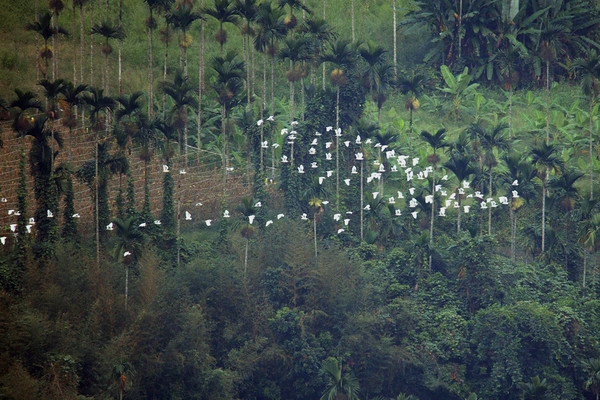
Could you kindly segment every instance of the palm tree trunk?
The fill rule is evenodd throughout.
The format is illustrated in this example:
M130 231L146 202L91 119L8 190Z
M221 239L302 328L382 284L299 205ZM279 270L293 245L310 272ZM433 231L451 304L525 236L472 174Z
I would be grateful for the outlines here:
M35 20L38 21L38 0L34 0L34 8ZM36 54L40 54L39 38L37 34L36 37ZM40 67L36 68L36 81L37 83L40 79L40 75L39 77L40 71Z
M339 108L340 88L338 84L336 94L336 131L335 135L336 139L336 206L339 211L340 196L339 198L339 138L337 133L337 129L339 129Z
M245 238L246 245L245 246L244 266L244 277L246 277L247 273L248 255L249 242L249 238Z
M584 287L586 286L586 282L587 264L588 257L587 254L587 249L584 248L584 257L583 272L582 283L582 287Z
M182 174L179 175L177 192L178 192L177 215L176 242L177 240L177 266L180 267L181 255L181 239L180 241L181 233L181 186Z
M52 60L52 79L56 81L56 61L58 56L58 52L55 43L56 42L55 37L57 35L53 35L52 38L52 49L53 53ZM52 24L54 29L56 29L57 24L56 20L56 16L53 12L52 19Z
M98 133L96 129L95 136L95 215L96 221L95 221L96 251L96 265L99 269L99 256L100 252L99 245L100 247L99 228L99 205L98 192L99 188L98 171L99 168L98 161L99 152Z
M545 219L546 187L546 183L545 179L542 183L542 216L541 237L541 248L542 254L545 250Z
M430 242L429 240L430 249L433 248L433 233L434 227L435 205L435 185L436 167L437 167L436 163L433 163L432 189L431 193L433 197L432 199L431 208L430 234ZM429 265L429 271L432 267L432 256L430 252L428 263Z
M223 196L225 193L225 189L227 178L226 152L226 144L227 140L226 133L225 108L225 105L223 105L221 112L221 126L222 148L222 154L223 176Z
M149 43L148 54L148 96L149 94L148 103L148 116L152 117L154 99L153 86L153 30L152 24L153 22L153 10L150 6L149 11L148 38ZM166 69L166 63L165 66Z
M550 94L549 73L549 61L546 61L546 144L549 144L549 134L550 130L549 125L549 110Z
M265 118L264 117L264 111L266 108L266 85L267 79L266 75L267 67L267 57L266 52L263 55L263 89L261 103L261 119ZM264 138L264 121L261 125L260 133L261 137L260 150L260 171L264 173L264 150L262 145Z
M488 209L488 235L491 235L491 223L492 217L491 219L492 212L492 208L491 205ZM491 168L490 166L489 181L489 197L492 197L493 192L492 187L492 173Z
M305 81L304 74L301 78L301 100L302 104L301 121L304 122L305 118Z
M361 242L363 241L364 237L363 229L364 223L363 217L364 209L364 203L363 182L363 162L361 159L361 163L360 184L360 228Z
M589 161L590 167L590 200L593 200L593 167L594 163L593 156L593 115L592 117L593 109L593 103L594 105L593 98L590 102L589 119L589 151L590 163Z
M316 215L316 211L313 216L313 229L314 241L315 261L315 266L318 266L318 255L317 242Z
M169 41L167 36L167 40L165 40L165 50L163 64L163 84L165 84L167 79L168 55ZM162 99L162 117L164 121L166 117L166 93L163 92ZM203 65L203 60L204 56L203 51L203 36L201 36L201 52L200 56L201 60L201 64ZM168 25L165 29L169 29ZM199 98L199 103L201 100Z
M75 3L73 3L72 8L72 27L73 37L72 41L73 47L73 85L77 87L77 47L75 38L76 24L76 20Z
M119 95L122 95L122 39L119 39L118 46L118 91ZM122 30L122 1L124 0L119 0L119 25Z
M409 148L412 152L412 138L413 120L413 107L411 106L409 113L410 117L409 118Z
M462 38L460 34L460 30L462 23L462 16L463 4L463 0L460 0L459 5L459 32L458 37L459 41L458 46L459 59L462 58Z
M85 44L84 25L84 13L83 4L79 5L80 33L80 82L83 83L84 81L84 48Z
M352 39L353 43L356 39L355 34L355 19L354 4L354 0L351 0L351 23Z
M462 212L461 205L462 207L461 202L462 198L460 194L458 194L458 201L459 205L457 219L457 233L460 233L461 229L461 210ZM459 182L459 187L460 185L463 182Z
M93 61L94 55L94 40L92 35L90 35L90 86L94 86L94 59ZM90 17L90 26L94 27L94 3L92 0L91 4Z
M128 307L128 292L129 274L129 267L126 263L125 265L125 308L127 311Z
M394 81L397 81L397 33L396 28L397 30L396 9L396 0L393 0L393 55L393 59L394 77ZM412 122L412 117L411 120ZM412 123L411 126L412 128Z
M200 53L199 74L198 106L197 123L197 155L198 165L200 162L201 150L202 144L201 140L202 122L202 98L204 86L204 23L202 20L201 23ZM166 79L166 61L167 61L165 56L165 81ZM200 6L203 7L203 1Z
M511 228L510 233L511 231L511 260L514 264L515 260L515 240L514 231L515 225L514 221L515 217L513 207L513 199L511 195L511 199L509 205L509 221Z
M512 103L513 95L513 89L512 85L510 85L509 92L509 139L512 139L512 128L513 116L512 111L513 101Z
M274 108L274 56L275 55L271 56L271 115L275 115ZM271 147L272 159L272 178L275 179L275 149L272 145ZM275 129L273 126L272 137L272 143L275 143Z

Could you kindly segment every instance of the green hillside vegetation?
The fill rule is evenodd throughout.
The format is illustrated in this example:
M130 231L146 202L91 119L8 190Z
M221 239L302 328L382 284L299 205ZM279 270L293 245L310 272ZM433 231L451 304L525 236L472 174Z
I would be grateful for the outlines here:
M0 9L0 157L0 399L158 399L497 400L503 399L598 400L600 393L600 250L599 152L600 3L586 0L472 0L452 1L370 0L135 0L12 1ZM397 33L397 59L394 63L394 28Z

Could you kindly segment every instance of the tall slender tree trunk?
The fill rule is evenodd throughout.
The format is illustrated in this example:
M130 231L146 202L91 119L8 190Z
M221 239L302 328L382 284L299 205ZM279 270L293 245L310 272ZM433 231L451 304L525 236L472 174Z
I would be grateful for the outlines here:
M305 79L304 75L302 75L301 80L301 103L302 101L301 108L302 106L301 121L304 122L305 120Z
M351 22L352 38L353 43L356 39L355 34L355 15L354 4L354 0L351 0Z
M431 212L430 229L430 242L429 240L430 250L434 247L433 246L434 237L433 234L434 227L435 207L435 181L437 165L436 163L433 163L432 186L431 194L432 194ZM430 251L429 257L428 262L429 270L433 269L432 268L432 256Z
M315 262L315 266L318 266L318 257L317 238L317 228L316 217L317 219L316 211L313 215L313 230L314 242Z
M364 239L364 230L363 232L364 226L364 200L363 179L363 160L361 160L360 184L360 227L361 243Z
M95 220L96 218L95 225L96 247L96 267L99 268L100 241L99 230L99 201L98 194L99 186L98 171L99 167L98 162L99 153L98 132L96 129L95 136Z
M73 1L72 10L72 30L73 36L72 40L73 48L73 84L76 88L77 84L77 46L75 38L77 36L75 35L76 29L76 9L75 4Z
M459 59L463 58L462 57L462 37L460 33L460 31L462 24L463 1L464 0L460 0L459 5L459 29L458 40L459 38L458 49Z
M515 235L514 237L515 224L514 219L515 221L515 216L513 208L513 199L511 195L511 199L509 205L509 218L511 229L511 260L514 264L515 260Z
M84 81L84 57L85 37L84 32L85 28L84 19L84 12L83 3L81 3L79 7L80 31L80 82L83 83Z
M148 38L149 45L148 52L148 97L148 116L152 118L153 110L154 99L153 86L153 80L154 76L153 71L153 16L153 10L150 6L149 11Z
M275 115L274 108L274 54L271 58L271 115ZM272 178L275 179L275 148L271 145L272 161ZM275 143L275 128L273 125L272 136L272 144Z
M398 76L397 71L397 23L396 4L396 0L393 0L393 59L394 77L394 81L397 81Z
M545 178L542 184L542 216L541 237L541 248L542 254L545 250L545 214L546 193L546 182ZM547 175L547 170L546 173Z
M200 50L199 71L198 105L197 122L197 156L198 164L200 164L201 151L202 145L201 137L202 127L202 99L204 88L204 21L201 20ZM203 0L200 6L203 7ZM166 61L165 63L165 69L166 67ZM166 76L166 70L165 73Z
M546 61L546 144L549 144L550 131L549 122L549 114L550 94L550 81L549 76L550 70L549 65L549 61Z
M512 133L513 115L512 111L513 107L513 87L511 83L509 90L509 139L512 139Z
M34 9L35 19L37 22L39 18L38 11L38 0L34 0ZM40 41L38 35L36 35L36 54L39 55L40 53ZM40 67L36 68L36 81L37 83L40 79Z
M184 166L186 166L187 168L188 162L188 133L187 122L184 126L183 138L184 154ZM188 64L187 47L184 47L183 51L184 55L184 76L187 80L188 76ZM184 111L187 117L187 106L184 106ZM184 38L185 36L186 32L184 30Z
M167 32L166 36L164 57L163 64L163 84L165 84L167 79L168 57L169 42L169 38L170 32ZM166 117L166 93L163 92L162 97L162 117L164 121ZM203 42L203 34L201 37L201 56L200 54L201 61L202 65L204 55L202 50ZM168 24L165 29L170 30Z
M586 288L586 278L587 270L588 254L587 249L584 248L583 252L584 254L583 272L582 283L582 287Z
M458 202L459 204L457 218L457 233L460 233L461 231L461 222L462 208L461 210L462 204L462 198L461 194L458 194ZM463 181L459 182L459 186L463 183L461 182Z
M56 41L55 36L57 35L53 35L52 38L52 78L53 82L57 78L56 73L56 61L58 56L58 52L56 46ZM56 29L57 23L56 21L57 17L55 13L52 13L52 16L51 23L54 29Z
M90 35L90 86L94 86L94 39L92 35ZM90 15L90 26L94 27L94 3L92 0L91 4Z
M245 238L245 246L244 265L244 275L246 278L247 273L248 257L249 239L250 238Z
M118 91L119 95L122 95L122 39L118 39ZM119 25L122 30L122 1L124 0L119 0Z
M488 235L491 235L492 208L491 205L488 209ZM492 197L493 192L492 185L492 173L491 168L490 166L489 181L489 197Z
M266 85L267 79L266 75L267 67L267 57L266 52L263 55L263 89L261 103L261 119L263 119L263 123L260 128L260 171L264 173L264 150L262 144L264 140L264 125L265 127L264 118L264 112L266 108Z
M125 265L125 308L127 311L128 307L128 295L129 277L129 267L126 263Z
M177 267L180 267L181 257L181 201L182 195L181 190L181 186L182 174L179 174L177 193L178 193L177 208L177 223L176 230L177 252Z
M593 169L594 167L593 150L593 106L594 102L592 97L592 100L590 101L589 120L589 156L590 172L589 170L590 176L590 200L593 200Z
M340 207L339 184L339 137L337 131L339 128L339 110L340 88L338 84L336 94L336 130L335 134L336 142L336 205L338 212Z

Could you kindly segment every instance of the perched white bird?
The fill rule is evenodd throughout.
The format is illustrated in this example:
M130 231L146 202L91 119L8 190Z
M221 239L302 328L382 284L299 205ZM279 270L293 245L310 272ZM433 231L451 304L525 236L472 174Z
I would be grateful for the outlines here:
M335 213L333 217L335 221L339 221L341 217L341 214L337 213L336 215Z
M355 143L358 145L362 144L361 143L361 139L360 135L357 135L356 140L355 138Z
M196 207L201 206L202 206L202 203L201 202L197 202L195 205Z
M161 221L159 220L155 220L154 223L156 225L161 225Z
M229 218L230 216L230 214L228 210L224 210L223 217L225 218Z
M369 138L365 140L365 144L371 144L372 143L372 139Z
M445 190L441 190L441 196L445 196L443 197L447 196L447 191Z
M260 201L254 204L254 207L258 208L262 207L262 203Z
M262 125L264 121L261 119L257 121L257 125L260 126Z
M469 213L470 207L471 206L465 205L467 206L463 206L464 211L465 213Z
M265 225L266 226L268 226L272 224L274 222L272 220L268 220Z
M326 153L326 160L332 160L332 154L330 153Z
M123 253L123 257L126 257L131 255L131 252L127 251Z
M313 147L312 146L309 150L309 155L315 155L316 153L316 149Z
M362 161L364 160L364 156L362 152L358 152L360 153L356 153L355 156L357 161Z
M485 202L481 202L480 206L482 210L483 209L487 209L488 207L487 208L487 203Z
M413 166L417 166L419 162L419 158L417 157L418 158L413 158L412 160L412 164Z
M356 166L353 166L351 172L351 174L358 174Z
M315 169L318 168L317 163L318 162L311 162L311 168Z
M448 207L452 204L452 200L448 199L446 199L445 202L445 206Z
M301 216L301 220L308 220L307 214L305 213L304 212Z
M331 131L333 128L332 126L327 126L326 129L327 132Z
M465 194L465 189L463 188L458 188L458 194L463 195L461 194Z
M514 198L518 198L519 196L518 192L515 190L513 190L512 193L512 197Z
M500 196L499 199L500 203L504 205L507 205L508 203L508 198L505 196Z
M272 146L274 148L278 148L280 145L277 143L273 143Z
M456 193L452 193L448 198L452 200L455 200L456 198Z
M409 203L409 207L413 208L417 207L418 203L418 201L414 198L412 198Z
M0 241L2 245L5 245L6 241L6 236L2 236L4 237L0 237Z
M446 208L445 207L441 207L439 211L439 216L444 217L442 216L446 216L445 212L446 210Z
M344 141L344 145L347 147L349 147L350 143L350 141Z
M228 167L226 170L232 172L230 171L234 171L234 167Z
M3 203L7 203L8 200L7 199L3 197L0 201Z
M466 181L464 181L462 182L463 188L468 189L470 186L470 182Z
M400 209L396 209L395 211L395 215L397 216L401 216L402 214L401 215L401 211Z
M33 225L29 224L27 226L26 224L27 233L31 233L31 230L32 226Z
M288 130L287 128L283 128L280 133L281 133L282 136L288 134Z
M35 224L35 220L32 216L30 219L29 217L29 224L33 225Z
M519 179L515 180L512 182L512 186L518 186L519 184L518 180Z
M72 215L72 218L80 218L80 214L78 213L76 213Z
M109 223L106 227L107 230L111 230L111 232L114 228L114 225L112 221L111 223Z
M347 215L351 215L354 213L351 211L347 211L346 213Z
M329 201L326 200L321 202L323 203L321 204L325 205L329 204Z
M321 136L323 135L319 132L315 132L315 136Z
M370 205L368 203L364 208L365 211L370 211L371 209Z
M336 137L340 137L342 136L342 132L341 128L337 128L335 131Z
M326 174L328 178L331 177L332 177L334 171L333 170L330 170L326 171Z
M350 179L344 179L344 183L348 186L350 186Z
M459 208L459 204L456 200L453 205L454 208Z
M291 126L297 125L298 123L298 121L292 121L291 124Z
M391 168L391 172L397 172L398 170L396 165L393 165Z
M415 191L415 189L416 188L413 187L409 188L409 191L410 195L414 195Z
M448 175L444 175L441 179L441 180L446 181L448 180Z
M418 212L416 211L412 212L411 214L415 220L416 219L417 219Z
M316 138L314 139L313 140L311 144L311 146L316 146L318 143L318 139Z
M373 177L367 177L367 183L370 183L373 179Z
M325 177L319 177L318 180L319 184L322 185L325 179Z
M163 168L163 172L165 173L169 172L169 168L168 165L164 165L162 166Z
M380 192L372 192L373 198L376 199L379 193Z
M192 216L191 213L190 213L187 211L185 211L185 220L192 220Z
M341 229L338 229L337 233L340 234L344 232L345 230L343 228L339 228Z
M278 220L284 217L284 214L281 213L277 215L277 218Z
M183 169L179 171L180 176L181 175L185 175L186 173L185 169Z
M432 204L433 202L433 195L426 195L425 198L425 203L427 203Z
M391 204L395 204L395 199L394 197L390 197L388 200L388 203Z
M49 218L53 218L54 215L53 214L51 210L47 210L47 217Z
M325 148L328 149L331 147L332 143L333 142L326 142L325 144Z
M344 219L344 225L347 226L348 226L348 225L350 221L350 219Z
M379 172L385 172L385 168L383 164L380 164L378 171Z
M211 226L211 224L212 220L210 219L206 220L205 221L205 222L207 226Z
M274 121L274 117L275 116L271 115L267 118L267 121L269 121L273 122Z
M142 223L141 224L140 222L139 227L145 227L148 225L144 222Z
M301 164L298 168L298 173L302 174L306 171L304 171L304 166L302 165Z
M17 224L10 224L10 229L12 232L16 232Z
M265 149L268 148L268 141L265 141L261 142L261 147Z
M396 192L398 193L398 198L400 199L404 198L403 193L400 191Z
M249 223L249 224L253 224L255 217L255 215L250 215L249 217L248 215Z
M282 155L281 160L282 163L288 163L288 157L286 155Z

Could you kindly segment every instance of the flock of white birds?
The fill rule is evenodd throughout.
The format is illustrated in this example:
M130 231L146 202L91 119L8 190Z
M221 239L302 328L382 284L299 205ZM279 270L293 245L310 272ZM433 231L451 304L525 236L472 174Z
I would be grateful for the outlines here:
M378 158L373 161L375 172L371 172L365 179L367 184L381 180L385 173L404 175L408 186L428 179L429 174L433 174L433 165L422 166L425 162L418 157L396 154L395 150L379 143L374 143L371 138L364 140L358 135L352 140L345 140L341 142L347 149L351 146L358 146L354 160L362 164L365 160L364 146L369 145L383 157L384 156L390 168L387 172L384 165ZM465 205L458 201L457 195L464 199L476 199L480 209L493 208L510 205L509 197L518 198L519 194L517 190L519 182L515 180L508 194L501 196L486 196L479 191L472 190L468 181L463 181L461 186L449 193L442 184L436 184L433 191L439 194L440 204L437 210L439 217L445 217L447 208L457 209L461 206L464 213L469 213L473 204ZM412 217L417 220L419 201L413 196L418 188L411 186L406 194L400 191L384 200L389 204L400 204L395 200L404 200ZM333 141L323 141L321 132L315 132L315 136L310 145L308 155L317 156L317 148L320 142L324 147L325 161L333 161ZM293 121L290 129L286 128L282 129L280 133L287 140L287 144L293 146L298 134L293 128L299 122ZM322 185L336 174L334 170L324 170L323 175L318 177L318 184ZM335 147L339 146L339 141L343 136L341 128L335 129L329 125L324 131L329 132L333 131L336 142ZM304 174L308 168L313 169L319 169L318 162L314 161L306 168L301 164L294 167L298 174ZM350 218L342 218L342 213L333 213L333 220L346 227L350 224ZM286 218L285 214L281 213L265 222L265 226L270 226L276 221ZM261 143L262 148L279 147L278 143L269 144L268 140ZM424 197L425 203L434 204L434 194L429 194ZM26 228L29 234L35 223L34 218L30 218ZM187 221L192 221L192 214L185 209L183 218ZM20 216L20 211L12 209L7 211L9 216ZM281 163L286 164L291 162L286 155L281 155ZM359 175L358 169L355 164L350 171L353 176ZM17 224L13 223L9 225L11 232L16 235ZM371 193L374 200L385 194L375 191ZM216 219L204 219L204 224L210 227ZM221 218L230 218L231 214L229 210L224 210ZM247 216L249 224L255 224L255 215ZM113 221L106 226L106 230L112 231L115 227ZM345 185L350 186L353 178L342 179ZM401 216L403 209L394 207L396 216ZM163 165L163 173L169 173L171 168L167 165ZM370 204L366 204L362 211L371 212ZM304 213L300 216L300 220L309 220L308 215ZM47 218L54 218L52 210L47 210ZM0 242L5 245L7 237L2 235ZM448 175L443 175L439 181L448 181ZM254 208L262 207L261 201L254 203ZM146 222L141 222L138 227L143 228L147 226ZM329 200L322 200L321 205L329 205ZM161 225L161 220L153 220L154 225ZM257 126L263 125L264 120L257 120ZM341 227L336 231L340 234L346 231ZM74 213L71 218L80 218L80 214ZM183 176L187 172L183 169L178 172ZM354 211L346 211L346 216L352 215ZM271 116L266 119L271 122L275 119ZM202 202L197 202L194 206L202 206ZM124 256L129 256L131 252L125 251ZM3 197L0 202L8 202Z

